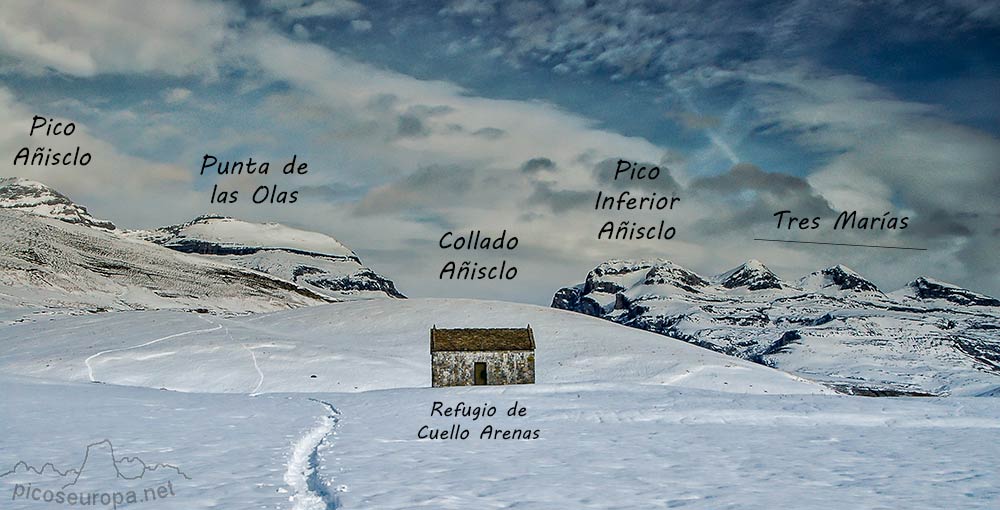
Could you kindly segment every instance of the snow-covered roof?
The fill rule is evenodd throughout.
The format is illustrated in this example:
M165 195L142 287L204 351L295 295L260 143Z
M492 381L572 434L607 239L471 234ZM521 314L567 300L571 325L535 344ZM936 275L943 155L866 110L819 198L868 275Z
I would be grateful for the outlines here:
M530 328L478 328L442 329L432 328L431 333L431 352L448 351L512 351L535 350L535 345L532 332Z

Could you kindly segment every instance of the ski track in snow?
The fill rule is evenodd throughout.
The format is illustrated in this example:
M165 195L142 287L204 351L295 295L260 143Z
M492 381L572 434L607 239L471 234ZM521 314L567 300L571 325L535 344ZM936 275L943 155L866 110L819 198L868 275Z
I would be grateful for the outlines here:
M292 510L332 510L340 508L339 489L331 491L328 482L324 482L319 475L319 449L329 435L333 434L339 422L340 412L330 403L310 398L310 400L323 405L329 413L321 417L318 424L303 436L294 444L283 481L290 487L292 494L288 499L293 503Z
M256 356L252 349L245 344L240 342L241 347L248 351L251 356L254 367L259 377L256 385L249 393L250 396L256 396L260 394L258 392L263 384L265 376L259 366L259 364ZM230 341L235 343L236 341L232 335L228 327L225 327L226 334Z
M244 349L248 351L251 356L254 367L259 377L258 380L257 385L249 392L250 396L257 396L259 390L262 386L264 381L264 375L259 366L257 358L252 349L242 342L240 344ZM236 341L232 335L228 327L225 327L226 334L230 341L235 343Z
M88 375L91 382L100 382L95 377L91 361L103 355L111 353L137 349L175 338L188 335L216 331L223 328L227 336L233 343L237 342L230 332L229 328L218 322L202 317L198 317L202 320L214 325L214 327L177 333L165 336L140 344L127 347L105 350L92 355L85 359L85 364L88 370ZM252 396L257 396L259 391L263 384L265 378L264 374L260 368L256 355L252 349L242 342L239 343L250 354L254 368L258 375L258 380L256 386L248 393Z
M253 390L252 389L249 396L255 396L259 395L259 391L263 384L265 376L259 366L257 358L253 350L245 345L241 343L244 349L246 349L251 355L254 367L258 374L259 378L257 383Z
M253 350L244 343L239 343L243 348L248 351L251 356L254 367L259 377L257 384L250 393L250 396L257 396L259 391L263 384L265 377L259 366L257 358ZM231 340L235 341L232 336L228 328L226 328L227 335Z
M192 334L205 333L218 330L224 327L220 324L216 324L203 318L209 323L215 324L215 327L188 331L169 335L162 337L140 344L132 346L101 351L86 358L85 363L88 371L88 375L91 382L100 382L95 378L91 361L105 354L124 351L141 348L171 339Z

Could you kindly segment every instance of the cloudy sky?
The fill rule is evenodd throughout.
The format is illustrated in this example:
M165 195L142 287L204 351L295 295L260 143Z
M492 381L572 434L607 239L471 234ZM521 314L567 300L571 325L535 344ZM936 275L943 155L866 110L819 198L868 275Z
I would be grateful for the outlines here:
M973 0L857 2L478 1L361 3L350 0L268 0L237 2L96 0L85 2L3 0L0 11L0 173L43 180L124 228L160 226L212 211L258 221L275 221L332 234L411 296L483 297L547 304L558 287L580 281L595 264L610 258L663 257L710 276L756 257L788 280L840 262L852 267L889 291L922 274L1000 296L1000 4ZM310 163L306 177L241 178L197 175L204 155L281 163L293 154ZM674 212L614 214L594 210L595 194L626 190L682 197ZM515 252L472 254L443 251L436 245L443 232L473 229L518 236ZM515 264L519 275L511 282L440 281L437 275L447 260ZM71 149L78 145L94 155L89 167L27 167L11 164L20 146ZM674 240L614 241L596 239L604 220L676 225ZM840 210L911 217L907 230L844 232L829 228ZM662 167L656 182L626 183L610 179L618 157ZM296 205L254 205L247 200L256 184L271 183L301 192ZM75 121L79 129L71 137L27 137L34 114ZM778 231L772 213L783 209L825 220L817 231ZM752 241L756 237L920 247L927 251L780 244ZM213 184L245 195L238 204L209 204Z

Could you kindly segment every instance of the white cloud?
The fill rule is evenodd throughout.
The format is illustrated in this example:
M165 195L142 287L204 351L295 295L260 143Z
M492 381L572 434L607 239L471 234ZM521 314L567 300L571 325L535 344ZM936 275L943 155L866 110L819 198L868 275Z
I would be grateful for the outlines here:
M345 217L343 205L315 204L317 218L324 218L322 226L366 254L372 232L379 232L380 241L370 260L416 294L469 295L538 300L560 284L572 282L598 260L615 257L667 256L698 271L716 272L752 255L793 276L837 263L881 270L873 278L894 287L926 270L926 258L896 257L891 265L862 251L795 249L750 241L756 234L773 232L772 213L787 204L828 212L823 201L891 205L892 193L884 181L840 180L840 187L820 180L812 187L804 180L778 174L735 172L729 180L735 188L690 188L698 180L678 174L681 208L666 215L594 212L592 201L598 190L614 190L608 175L594 176L594 165L605 159L623 157L641 161L677 161L668 148L594 127L590 121L544 103L478 98L451 83L418 79L360 63L323 47L265 33L252 48L263 71L293 86L292 96L305 103L283 102L281 110L313 127L335 121L338 135L325 138L326 145L348 145L362 156L365 173L383 181L358 202L355 215ZM455 255L435 247L434 242L445 230L471 228L499 232L504 229L521 238L523 249L516 257L528 278L513 286L473 282L456 286L436 279L436 270ZM678 227L679 239L666 243L597 241L596 234L603 221L628 219L658 222L661 218ZM842 143L840 129L873 121L861 119L861 112L838 111L835 104L824 115L789 109L789 123L815 118L831 126L831 138L813 143ZM881 113L922 114L926 107L896 103L884 97L865 104ZM519 171L527 160L545 157L559 170L534 174ZM397 136L397 122L401 115L411 115L422 136ZM967 277L963 270L941 263L939 277ZM747 194L737 180L756 176L754 192ZM473 135L486 127L505 133L500 139ZM833 87L823 95L849 101L852 95ZM811 97L802 107L814 108L819 97ZM844 234L844 241L865 241L853 234ZM649 186L634 186L636 192L649 193ZM415 111L432 111L434 115L414 115ZM398 173L375 173L388 167ZM951 257L935 251L939 259Z
M182 103L191 97L192 91L186 88L172 88L164 93L164 100L168 103L173 104Z
M755 70L727 75L729 79L743 79L759 88L754 101L762 116L758 123L790 135L805 147L835 151L828 161L810 174L808 180L837 210L857 210L878 215L886 211L904 211L912 217L906 244L928 247L932 251L920 257L871 257L865 265L904 279L920 272L995 293L1000 289L1000 260L983 254L1000 252L1000 238L996 234L997 214L995 190L1000 189L1000 141L992 135L948 121L938 110L928 105L900 100L874 85L854 76L833 75L812 69L797 67L775 72Z
M596 256L594 238L601 222L591 214L553 216L545 205L528 202L536 188L531 176L519 170L527 160L539 157L550 158L558 169L559 188L588 192L587 204L606 181L596 182L592 166L603 159L622 157L658 162L668 151L641 138L629 137L594 127L591 121L542 102L492 99L475 96L452 83L419 79L363 64L318 45L298 42L271 33L262 35L251 47L262 72L291 85L296 101L282 100L280 108L290 123L298 119L315 132L322 125L335 130L322 143L362 158L356 173L382 183L359 202L358 215L346 216L343 205L311 216L325 219L322 226L362 251L371 246L371 232L379 232L380 240L372 262L385 268L407 288L429 293L517 298L547 296L555 285L578 277L577 273L598 258L622 255L623 245L605 244ZM447 258L457 256L437 248L433 243L448 229L482 228L499 233L503 228L522 238L525 278L510 284L474 282L458 286L437 281L436 275ZM421 136L398 136L399 119L404 116L420 125ZM500 138L476 135L485 129L504 134ZM401 269L419 260L426 264L417 271ZM552 260L576 261L554 270ZM329 206L314 204L320 212ZM530 221L524 217L537 209Z
M179 144L185 166L202 144L215 150L252 145L312 153L312 173L299 184L335 187L342 183L365 196L353 203L308 201L280 209L239 205L221 211L253 219L282 221L328 232L342 239L415 295L471 295L542 301L560 284L574 282L598 260L614 257L667 256L698 271L717 271L752 255L791 275L845 262L893 286L924 272L979 288L1000 289L1000 276L975 286L976 273L1000 275L996 262L983 255L998 252L992 191L998 188L996 138L943 120L931 106L899 100L857 77L825 74L806 69L702 70L707 80L739 80L746 84L762 125L791 134L800 145L837 154L804 181L783 191L764 187L744 192L715 189L714 194L690 192L698 179L686 175L671 148L597 127L591 120L540 102L484 98L447 81L422 80L362 63L327 48L282 36L263 23L252 23L236 34L230 26L241 15L222 4L183 1L168 3L45 3L54 14L41 20L30 17L28 4L13 4L0 21L0 51L28 65L40 65L76 76L118 73L183 75L208 74L228 65L249 67L245 81L232 86L238 91L261 90L272 81L288 83L258 106L246 98L221 98L211 120L224 126L228 106L240 105L240 128L221 129L194 148ZM598 63L623 74L707 61L730 46L710 44L712 38L731 29L732 21L723 16L699 34L689 34L691 11L663 14L678 24L651 21L626 8L622 28L609 29L607 18L574 19L572 7L560 22L539 21L537 7L492 7L460 1L449 12L481 16L500 14L519 21L507 54L565 56L547 63L573 73ZM191 192L195 169L145 160L124 153L143 145L125 141L113 146L82 125L71 141L93 151L95 163L85 171L1 166L2 172L43 180L76 197L101 203L95 214L147 225L179 220L211 209L204 192ZM918 216L938 210L966 211L973 235L941 237L929 256L907 254L892 258L880 254L748 244L758 229L771 229L769 210L785 199L817 207L824 200L837 208L884 209L900 204ZM679 229L678 240L660 244L596 241L596 231L606 219L660 220L660 216L596 213L590 200L573 209L572 200L612 188L607 176L595 176L593 168L600 160L621 158L670 164L683 198L681 209L663 217ZM509 285L443 283L435 278L444 260L457 258L433 244L448 229L508 230L523 241L516 257L523 276ZM147 115L120 121L153 141L181 139L182 126L206 117L181 114L194 108L189 89L177 88L163 92L163 100L176 105L178 117ZM0 150L9 155L26 143L31 110L4 90L0 95L0 142ZM357 18L366 9L351 1L271 0L266 5L293 19L313 17ZM726 121L713 139L715 151L732 161L738 160ZM525 162L538 158L552 160L553 171L520 172ZM664 36L664 30L680 42L660 51L643 38ZM256 123L278 140L259 141L246 125ZM125 112L111 110L90 114L108 120ZM366 20L353 19L352 27L364 29ZM615 11L602 3L600 15ZM225 44L238 34L239 44ZM766 181L780 178L763 172Z
M100 205L91 208L94 215L115 220L125 219L140 224L158 224L167 212L191 208L196 199L191 190L192 172L177 165L152 161L124 154L112 144L94 136L85 124L77 123L75 132L67 137L28 135L33 115L50 115L46 111L19 102L7 89L0 87L0 151L5 156L0 164L0 176L17 176L43 182L87 205ZM92 154L91 162L86 166L13 166L14 155L24 146L33 151L37 147L51 148L60 152L74 151L78 145L83 152ZM63 121L73 120L58 118Z
M93 76L100 73L157 73L171 75L212 74L218 66L219 48L227 36L228 25L240 16L226 4L180 0L168 2L123 0L96 0L85 2L66 0L39 0L30 2L5 2L0 20L0 53L75 76Z
M351 19L357 17L365 11L365 6L353 0L264 0L263 5L271 10L280 12L286 19L299 19L320 17Z
M470 95L460 87L447 82L421 80L361 63L338 54L322 46L294 41L272 34L265 34L252 44L259 66L275 78L287 82L333 106L346 109L356 116L393 128L396 117L415 107L438 108L443 111L426 120L431 135L420 139L398 139L392 145L415 155L413 169L418 163L487 162L518 168L527 158L524 154L540 154L563 161L573 168L572 161L585 151L592 150L608 155L622 153L650 160L659 160L665 150L642 139L629 137L591 127L591 121L544 103L525 101L489 99ZM488 138L473 136L472 132L485 128L500 129L508 133L501 145ZM385 111L375 111L368 107L380 97L393 98L392 105ZM449 124L463 126L462 132L448 129Z
M837 155L810 177L812 183L836 189L838 193L854 190L867 199L880 198L877 208L893 200L902 201L913 207L950 209L971 212L993 211L993 200L981 191L1000 187L1000 174L995 170L1000 157L1000 140L986 133L950 122L929 105L901 100L856 76L834 75L799 67L772 73L751 71L742 78L763 88L755 96L756 109L763 115L758 123L790 135L804 146L815 149L836 151Z
M372 22L368 20L352 20L351 25L352 29L357 32L366 32L372 29Z

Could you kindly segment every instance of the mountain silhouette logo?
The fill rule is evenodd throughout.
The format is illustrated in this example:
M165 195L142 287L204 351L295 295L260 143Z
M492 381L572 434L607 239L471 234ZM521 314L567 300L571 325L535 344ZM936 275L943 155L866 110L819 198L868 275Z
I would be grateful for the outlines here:
M138 480L150 473L161 471L166 471L174 473L188 480L192 479L177 466L165 463L149 463L137 456L116 456L114 446L108 438L87 445L85 453L79 467L61 470L52 463L48 462L38 467L22 460L17 462L12 468L0 474L0 479L19 473L32 473L37 475L56 474L68 481L61 487L64 489L76 485L86 473L90 473L95 467L103 462L113 470L116 479L129 481Z

